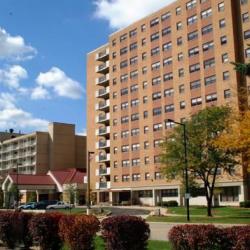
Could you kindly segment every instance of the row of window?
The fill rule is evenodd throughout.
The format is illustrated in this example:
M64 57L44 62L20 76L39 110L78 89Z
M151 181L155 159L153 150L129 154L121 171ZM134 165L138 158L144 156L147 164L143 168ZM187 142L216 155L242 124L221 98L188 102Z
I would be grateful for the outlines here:
M136 173L131 175L132 178L130 178L130 175L122 175L122 182L130 182L130 180L135 181L140 181L141 179L141 175L140 173ZM164 196L161 197L174 197L176 196L176 192L170 189L168 189L172 191L170 191L164 190ZM141 191L141 192L139 195L139 197L152 197L152 193L147 192L147 193ZM157 180L163 179L162 174L159 172L155 172L154 175L154 179ZM144 180L153 180L153 176L152 178L149 172L148 172L144 174ZM114 182L118 182L119 180L119 178L116 174L114 177ZM178 189L177 191L177 197L178 195Z

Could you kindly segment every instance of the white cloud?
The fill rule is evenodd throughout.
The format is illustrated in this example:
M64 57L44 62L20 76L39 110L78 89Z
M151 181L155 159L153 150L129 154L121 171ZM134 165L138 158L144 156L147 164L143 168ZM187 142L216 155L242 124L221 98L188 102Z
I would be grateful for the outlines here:
M15 88L15 89L19 88L20 85L20 81L27 78L28 77L28 73L27 72L24 68L19 65L18 65L9 66L9 67L5 69L0 69L0 85L1 83L11 88Z
M48 90L40 86L39 86L35 88L34 88L31 93L31 99L35 100L44 99L49 99L50 97L49 92L47 91Z
M16 99L14 95L7 93L1 93L0 96L0 128L1 130L5 130L11 128L17 129L34 130L41 130L43 131L47 130L48 122L48 121L42 119L36 118L30 113L16 106L15 99Z
M36 80L37 84L44 89L52 89L55 93L56 95L73 99L77 99L81 98L84 91L80 83L68 77L63 71L56 67L52 67L48 72L39 74Z
M32 59L37 52L36 49L31 46L26 44L22 36L12 36L3 29L0 26L0 59L10 59L18 61L23 60Z
M161 8L166 6L175 0L96 0L95 3L96 7L96 11L95 15L99 18L101 18L109 21L110 27L115 29L124 27L146 16L151 13L160 9Z

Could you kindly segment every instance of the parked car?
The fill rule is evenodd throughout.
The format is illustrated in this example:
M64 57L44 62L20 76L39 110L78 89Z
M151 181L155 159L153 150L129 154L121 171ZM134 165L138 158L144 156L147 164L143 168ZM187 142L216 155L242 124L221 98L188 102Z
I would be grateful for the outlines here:
M46 209L68 209L73 208L73 205L72 204L66 203L62 201L58 201L56 204L48 205Z
M34 207L37 202L28 202L28 203L20 205L20 206L17 208L22 210L23 209L30 209L34 208Z
M32 209L46 209L47 207L47 206L55 204L57 204L58 201L56 200L42 200L44 201L40 201L35 204L34 205Z

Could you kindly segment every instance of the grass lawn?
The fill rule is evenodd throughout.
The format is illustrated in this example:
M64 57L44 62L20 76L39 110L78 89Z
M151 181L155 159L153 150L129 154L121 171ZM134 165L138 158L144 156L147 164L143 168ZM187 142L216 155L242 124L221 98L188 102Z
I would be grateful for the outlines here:
M163 241L149 241L148 244L148 250L169 250L171 249L170 246L169 242ZM99 236L98 235L95 239L95 250L105 250L105 245L103 239ZM69 248L65 247L61 250L69 250L67 249Z
M207 212L205 207L199 207L193 206L195 207L190 207L190 211L191 223L211 223L244 224L250 224L250 209L245 208L231 207L225 207L213 208L212 212L214 217L210 218L206 216ZM148 221L165 222L173 222L186 223L186 208L184 207L173 207L169 208L168 209L168 213L172 214L176 214L178 216L151 216L147 218Z

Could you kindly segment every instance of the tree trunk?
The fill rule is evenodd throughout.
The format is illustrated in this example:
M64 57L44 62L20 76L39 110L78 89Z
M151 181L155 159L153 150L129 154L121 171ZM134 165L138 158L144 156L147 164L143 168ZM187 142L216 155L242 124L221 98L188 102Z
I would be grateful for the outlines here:
M212 217L212 197L211 196L207 198L207 215L208 217Z

